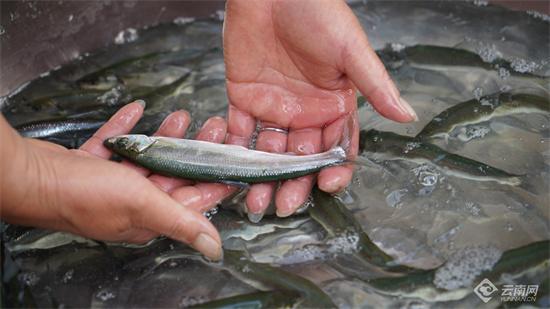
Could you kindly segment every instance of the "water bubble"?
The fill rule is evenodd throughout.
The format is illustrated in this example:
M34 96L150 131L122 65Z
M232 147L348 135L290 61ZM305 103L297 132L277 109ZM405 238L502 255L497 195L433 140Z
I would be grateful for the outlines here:
M508 222L509 223L506 223L505 227L506 231L511 232L514 230L514 229L512 224Z
M173 20L173 22L174 24L179 25L185 25L191 23L195 21L195 18L191 17L178 17Z
M480 100L483 95L483 88L479 87L477 87L473 90L473 94L476 100Z
M122 98L124 91L124 87L120 85L109 90L97 98L98 101L109 106L114 106L118 104ZM106 78L110 81L114 81L110 79L112 78L117 78L114 76L110 76Z
M478 125L473 125L465 128L460 128L460 132L457 136L457 138L463 142L467 142L474 139L480 139L486 136L491 130L489 127Z
M482 246L468 247L462 250L455 252L447 261L444 265L436 270L433 283L439 288L447 290L453 290L458 288L471 286L478 275L485 271L491 270L501 257L502 251L492 246Z
M482 45L477 48L477 52L484 62L492 63L492 62L501 57L502 57L502 54L498 51L494 45L490 46L484 46Z
M476 6L481 7L486 6L488 5L488 1L486 0L474 0L473 3Z
M0 26L0 35L1 37L4 33L5 35L6 30L5 29L1 24Z
M435 168L429 165L425 164L424 164L412 169L413 174L418 177L417 178L419 182L422 186L435 186L437 183L440 175Z
M542 19L544 21L550 22L550 16L546 14L544 14L540 12L532 10L530 10L526 11L527 14L539 19Z
M225 13L225 11L223 10L218 10L211 16L217 20L222 21L224 21Z
M501 67L501 68L498 69L498 74L501 79L505 80L510 77L510 72L506 69Z
M185 308L198 305L205 302L207 299L203 296L183 296L179 303L179 308Z
M136 29L132 28L127 28L127 29L120 31L115 38L114 43L117 44L122 44L132 42L138 39L138 34Z
M66 283L72 279L74 274L74 269L72 269L68 270L64 275L62 280L64 284L65 283Z
M35 272L29 272L27 273L23 273L19 275L19 280L25 285L30 287L36 285L38 282L40 278L39 277Z
M351 254L357 252L359 249L359 236L355 233L347 231L347 232L337 235L326 240L325 243L319 244L309 244L289 252L279 261L276 263L285 265L301 263L319 260L333 259L339 255L346 254Z
M209 220L210 220L214 217L213 216L217 214L219 209L218 207L215 207L203 213L204 216Z
M114 293L106 289L99 291L96 295L97 298L103 301L107 301L111 299L113 299L117 296Z
M406 145L404 151L403 149L403 153L408 153L413 150L421 146L422 145L418 142L408 142Z
M391 43L390 46L391 50L395 52L399 52L403 50L406 46L402 44L398 43Z
M468 212L474 216L479 216L481 212L481 208L480 205L474 202L469 201L465 203L465 207Z
M523 59L519 59L517 58L512 60L511 64L512 70L513 68L516 72L523 73L530 73L534 71L539 68L538 64L532 61L527 61Z
M70 14L68 18L69 23L70 22L74 19L74 15L72 14Z
M12 21L12 22L19 18L20 16L18 12L10 12L10 21Z

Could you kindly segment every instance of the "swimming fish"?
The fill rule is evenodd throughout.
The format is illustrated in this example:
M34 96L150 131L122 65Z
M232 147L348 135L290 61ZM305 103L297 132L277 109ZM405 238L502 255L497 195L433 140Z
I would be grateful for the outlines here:
M412 137L403 136L390 132L385 132L372 130L360 132L360 150L378 155L382 154L391 156L391 160L410 160L421 163L430 163L445 169L447 173L458 177L480 181L491 181L516 186L522 184L521 175L516 175L472 159L448 152L435 145L421 141Z
M310 281L297 275L274 266L267 264L254 262L247 259L244 252L225 249L222 263L224 268L229 270L233 275L246 282L250 282L252 286L261 286L266 289L275 289L279 291L289 291L291 297L295 297L296 292L302 297L296 302L296 307L321 308L332 308L336 307L329 296L325 292Z
M122 135L107 139L104 143L106 147L118 154L132 161L157 173L172 176L205 181L222 182L233 184L253 183L266 182L294 178L314 173L325 167L345 163L347 158L346 150L341 146L336 146L329 150L321 153L300 156L271 153L247 149L241 146L220 144L194 140L170 138L166 137L151 137L143 135Z
M356 219L349 209L338 199L322 191L316 187L312 192L314 206L308 208L309 215L326 230L329 237L333 237L350 232L358 237L358 249L356 254L369 265L374 265L389 272L409 272L414 270L409 267L398 265L393 265L393 258L384 252L377 246L372 241L364 231L361 225Z
M463 126L478 123L489 120L495 117L511 115L523 113L550 113L550 100L546 97L533 94L523 93L513 93L508 92L489 95L479 99L473 99L456 105L445 110L436 116L417 134L416 139L427 140L439 137L447 137L450 132L458 126Z
M61 134L68 134L88 132L92 132L100 128L106 121L94 119L64 119L62 120L49 120L32 122L18 126L15 128L23 137L34 138L45 138Z

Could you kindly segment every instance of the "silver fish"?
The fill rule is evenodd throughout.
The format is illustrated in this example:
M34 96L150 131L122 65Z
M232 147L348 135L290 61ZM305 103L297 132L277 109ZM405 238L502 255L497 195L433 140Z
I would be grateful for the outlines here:
M233 184L266 182L294 178L317 172L324 167L342 164L346 162L347 155L343 147L337 146L323 153L301 156L271 153L247 149L241 146L219 144L201 141L163 137L151 137L143 135L123 135L110 138L105 141L105 146L122 156L157 173L172 176L205 181L224 182Z

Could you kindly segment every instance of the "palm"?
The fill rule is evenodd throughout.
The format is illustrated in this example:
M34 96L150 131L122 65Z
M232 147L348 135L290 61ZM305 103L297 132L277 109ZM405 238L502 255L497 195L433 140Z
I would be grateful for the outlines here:
M260 150L275 152L292 152L298 154L307 154L324 150L340 141L346 118L356 118L355 87L359 89L382 115L394 120L404 122L414 120L416 116L408 104L402 99L379 59L369 45L366 36L354 15L344 2L331 0L268 1L228 0L224 30L224 48L228 95L230 103L228 117L228 136L225 142L247 146L250 138L258 123L263 127L276 127L289 130L288 136L278 131L260 131L256 146ZM285 182L276 194L277 213L282 217L291 214L305 201L315 180L312 175ZM351 181L352 167L332 167L321 171L318 177L319 187L328 192L336 192L341 190ZM258 219L270 203L275 184L261 184L252 187L247 197L248 212L255 215L251 218ZM356 155L358 140L358 127L352 128L350 155Z
M227 88L231 104L241 111L249 114L259 120L269 122L289 129L320 128L353 111L355 106L355 98L352 84L343 72L341 48L337 48L342 36L347 34L347 23L324 29L319 29L315 19L320 17L306 14L277 14L277 6L268 7L269 2L258 3L259 8L255 8L255 15L246 20L239 16L234 23L228 22L225 32L225 53L227 68ZM232 12L228 9L228 18L231 22ZM320 32L324 34L315 37L310 34ZM336 48L319 48L324 46L330 46ZM247 28L254 23L254 29Z

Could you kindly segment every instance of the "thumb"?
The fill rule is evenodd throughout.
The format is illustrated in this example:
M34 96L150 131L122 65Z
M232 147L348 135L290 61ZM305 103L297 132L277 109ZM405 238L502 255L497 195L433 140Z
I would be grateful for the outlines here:
M409 122L418 120L416 113L408 103L402 98L381 61L371 47L362 29L358 31L361 32L360 39L351 41L347 44L344 56L344 68L345 72L348 77L373 106L378 113L387 118L399 122ZM360 27L357 22L357 26Z
M162 234L175 240L187 243L202 253L207 257L213 260L218 260L222 258L221 240L216 228L200 213L182 206L163 192L162 192L154 186L154 190L147 190L147 194L143 196L140 208L139 206L137 218L139 222L134 223L140 227Z

